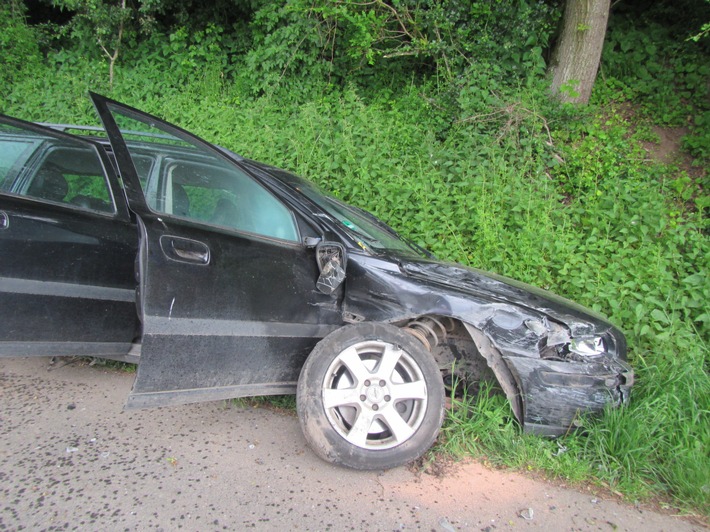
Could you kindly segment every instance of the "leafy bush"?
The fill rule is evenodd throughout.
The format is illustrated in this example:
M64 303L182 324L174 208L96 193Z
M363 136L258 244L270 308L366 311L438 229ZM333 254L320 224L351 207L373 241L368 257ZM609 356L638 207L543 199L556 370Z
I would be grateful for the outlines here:
M604 49L601 68L602 81L594 92L598 100L633 101L645 117L657 125L688 128L689 132L684 141L685 148L703 165L710 159L710 140L707 115L710 111L710 87L707 81L710 76L710 65L707 60L707 51L702 42L690 41L688 13L676 6L674 12L683 14L680 18L669 13L669 6L660 2L641 15L633 10L628 14L623 12L615 16L610 24ZM710 4L705 2L694 6L694 17L710 17ZM693 0L684 0L687 9Z
M40 65L41 59L36 31L25 23L25 5L16 0L0 5L0 87L7 87L28 74Z

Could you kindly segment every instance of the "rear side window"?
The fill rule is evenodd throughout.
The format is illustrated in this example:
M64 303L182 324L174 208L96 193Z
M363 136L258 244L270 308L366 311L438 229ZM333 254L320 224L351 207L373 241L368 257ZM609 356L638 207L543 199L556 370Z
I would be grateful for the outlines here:
M58 138L4 124L0 130L0 190L14 194L66 205L81 209L114 214L115 208L103 166L95 148L80 141L64 137Z

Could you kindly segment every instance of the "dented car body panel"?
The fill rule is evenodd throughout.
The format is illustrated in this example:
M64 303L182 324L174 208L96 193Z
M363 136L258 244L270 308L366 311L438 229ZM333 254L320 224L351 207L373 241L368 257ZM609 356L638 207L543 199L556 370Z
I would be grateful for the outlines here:
M349 314L379 321L408 321L423 316L439 316L459 320L471 331L480 331L489 341L477 347L508 395L519 419L528 431L549 435L560 435L576 423L581 414L602 410L607 403L620 404L628 399L634 373L625 361L626 345L624 335L604 318L556 295L507 279L457 265L395 257L374 259L353 254L350 259L345 309ZM565 351L573 336L606 338L608 352L585 360Z
M142 408L256 395L294 393L302 366L318 341L350 322L379 322L398 326L418 339L435 358L445 383L456 393L457 382L494 381L508 398L515 415L527 431L557 436L574 427L581 415L627 401L634 375L627 363L624 335L603 317L561 297L506 278L459 265L443 263L404 239L371 215L326 196L302 178L211 145L174 126L98 95L92 95L108 138L85 139L4 117L0 141L46 147L25 153L18 148L0 176L0 294L15 306L0 319L0 356L88 354L138 362L136 381L125 407ZM34 193L50 182L42 173L50 164L70 185L60 198ZM76 194L76 188L90 177L105 181L107 190L98 196L94 185ZM49 157L59 145L72 147L81 157ZM50 236L65 227L70 239ZM71 166L83 157L96 165ZM47 331L34 339L31 330Z

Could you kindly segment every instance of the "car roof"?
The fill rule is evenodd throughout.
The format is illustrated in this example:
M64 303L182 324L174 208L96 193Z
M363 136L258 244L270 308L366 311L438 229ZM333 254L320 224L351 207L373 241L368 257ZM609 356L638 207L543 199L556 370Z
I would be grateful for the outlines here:
M70 124L53 123L35 122L35 124L51 129L79 136L87 136L92 140L99 142L109 147L109 142L104 128L100 126L90 126ZM147 138L153 138L157 141L162 140L173 140L173 137L169 135L142 131L121 131L125 134L133 134ZM207 142L216 148L221 152L237 160L243 160L244 157L224 147L214 144ZM148 146L154 144L164 149L166 145L159 142L152 143L148 141L133 141L142 143ZM182 147L179 151L189 151L189 148Z

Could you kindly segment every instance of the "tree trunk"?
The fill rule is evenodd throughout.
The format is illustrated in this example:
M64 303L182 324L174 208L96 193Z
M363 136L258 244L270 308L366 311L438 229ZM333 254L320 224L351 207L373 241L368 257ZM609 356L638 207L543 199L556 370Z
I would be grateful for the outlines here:
M588 103L599 66L610 7L610 0L567 0L563 20L563 29L553 53L549 70L552 75L551 92L565 102L584 104Z

